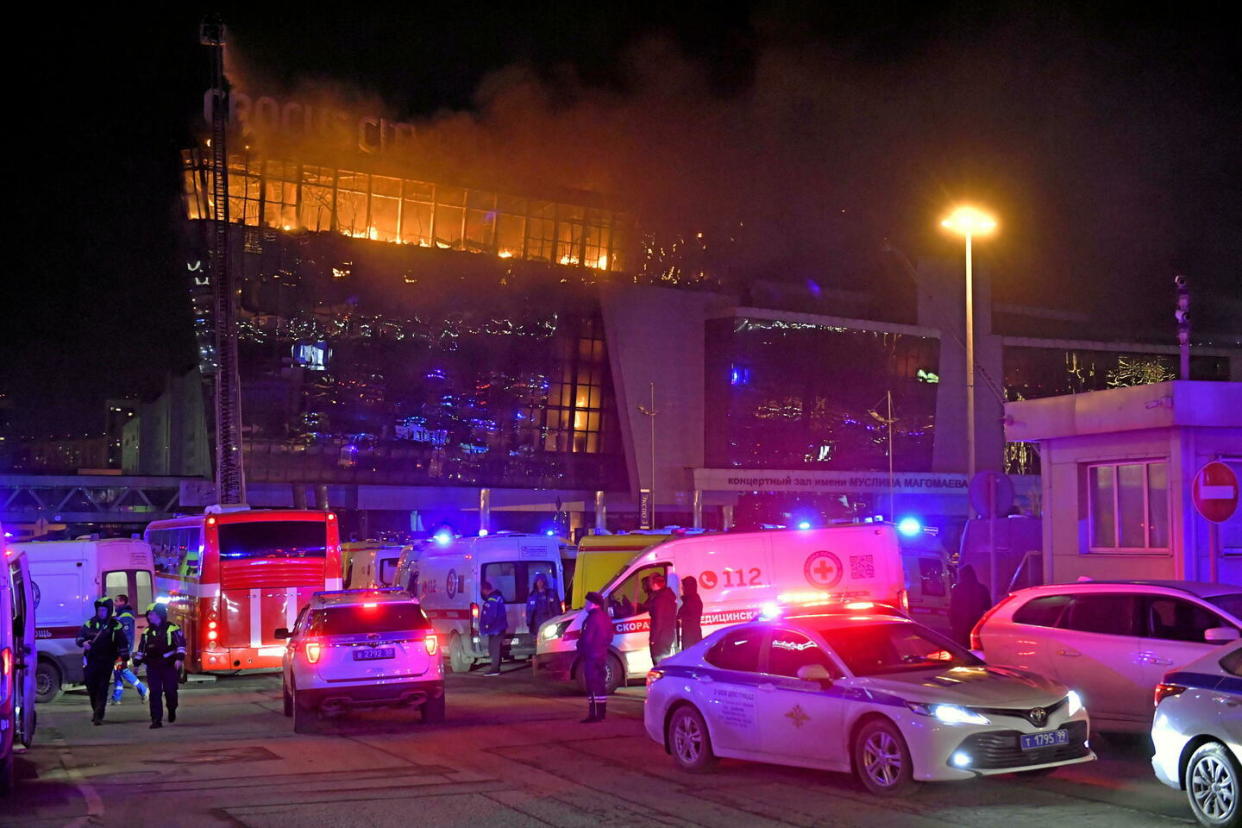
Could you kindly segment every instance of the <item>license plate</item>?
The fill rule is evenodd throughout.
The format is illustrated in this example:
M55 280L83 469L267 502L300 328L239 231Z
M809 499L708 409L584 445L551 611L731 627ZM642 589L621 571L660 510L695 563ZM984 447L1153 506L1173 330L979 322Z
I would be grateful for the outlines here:
M1051 747L1068 744L1069 738L1068 730L1062 729L1049 732L1020 735L1020 745L1022 750L1030 750Z
M358 649L354 650L353 655L354 660L363 661L395 658L395 648L369 648L367 649Z

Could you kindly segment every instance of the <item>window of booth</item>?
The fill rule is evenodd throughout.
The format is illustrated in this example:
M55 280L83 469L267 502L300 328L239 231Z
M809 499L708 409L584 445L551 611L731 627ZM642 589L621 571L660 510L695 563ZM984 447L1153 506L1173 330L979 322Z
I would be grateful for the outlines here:
M1086 483L1089 520L1089 547L1091 552L1167 552L1169 548L1169 491L1167 462L1161 460L1138 462L1088 465L1086 469Z

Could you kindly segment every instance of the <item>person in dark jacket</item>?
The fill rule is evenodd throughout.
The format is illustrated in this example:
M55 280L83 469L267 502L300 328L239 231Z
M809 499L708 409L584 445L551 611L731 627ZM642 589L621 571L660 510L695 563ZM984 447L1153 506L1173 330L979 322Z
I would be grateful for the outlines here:
M481 594L484 599L480 614L480 633L486 640L492 667L483 675L490 676L500 676L503 638L507 630L507 618L506 605L502 594L493 588L490 582L485 580L481 584Z
M959 643L969 646L970 633L977 622L992 605L992 601L989 591L978 579L972 565L967 564L960 569L957 583L952 587L950 598L949 617L954 639Z
M83 624L76 639L77 645L84 648L84 681L88 690L92 711L92 723L99 726L104 718L115 666L119 663L123 669L127 666L130 653L123 626L113 615L113 603L110 598L102 597L94 601L95 614Z
M551 589L544 574L540 573L535 577L533 586L526 607L526 619L528 628L531 634L537 634L539 627L548 620L560 614L561 610L561 605L559 597L555 590Z
M186 642L180 627L168 621L166 605L157 602L150 605L147 610L148 627L140 639L135 661L146 665L149 688L149 705L152 729L161 728L164 710L163 701L167 702L168 722L175 723L178 704L178 686L186 652Z
M607 688L607 663L614 632L613 624L604 607L605 600L599 592L592 591L586 594L587 612L577 646L581 669L584 676L588 701L588 715L581 723L593 723L605 720L608 693Z
M655 575L650 578L651 597L647 604L647 608L650 615L650 632L649 643L651 658L653 666L673 653L677 634L677 599L669 588L663 575Z
M136 617L133 609L128 603L128 596L119 593L114 600L114 606L115 616L124 628L129 649L133 654L135 645ZM141 701L146 702L146 688L142 681L137 678L133 670L118 665L115 669L113 678L114 684L111 702L118 705L121 701L123 693L123 682L127 682L137 690Z
M691 576L682 579L682 592L681 605L678 610L677 617L679 631L680 649L684 650L702 640L701 622L703 611L703 602L698 593L697 579Z

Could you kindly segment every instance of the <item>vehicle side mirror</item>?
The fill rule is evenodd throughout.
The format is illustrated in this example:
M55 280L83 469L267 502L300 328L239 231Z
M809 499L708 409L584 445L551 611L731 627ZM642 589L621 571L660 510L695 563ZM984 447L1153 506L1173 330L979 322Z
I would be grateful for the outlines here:
M833 679L827 668L820 664L808 664L799 668L797 672L797 678L801 680L820 683L822 685L826 683L831 684Z
M291 638L291 634L287 628L277 628L274 633L274 637L277 639L287 639Z
M1242 636L1237 629L1229 626L1220 626L1205 630L1204 635L1204 640L1209 643L1223 643L1237 640Z

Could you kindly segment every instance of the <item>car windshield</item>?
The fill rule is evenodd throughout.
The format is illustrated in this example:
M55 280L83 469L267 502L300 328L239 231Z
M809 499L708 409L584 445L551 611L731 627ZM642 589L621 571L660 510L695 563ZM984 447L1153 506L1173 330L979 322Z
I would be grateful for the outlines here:
M1242 620L1242 593L1228 594L1206 597L1207 601L1218 607L1230 615L1234 618Z
M981 666L983 662L958 645L930 630L911 623L876 623L833 627L822 627L818 631L855 676L867 676L956 667Z
M420 605L409 603L389 603L377 602L373 604L367 604L332 607L317 610L312 621L312 633L318 635L359 635L373 633L388 633L429 629L431 625Z

